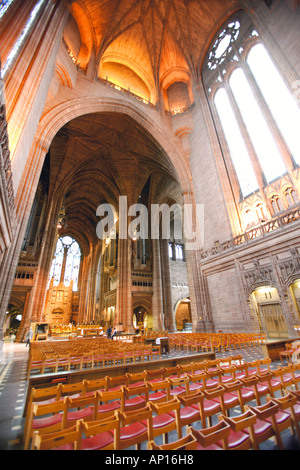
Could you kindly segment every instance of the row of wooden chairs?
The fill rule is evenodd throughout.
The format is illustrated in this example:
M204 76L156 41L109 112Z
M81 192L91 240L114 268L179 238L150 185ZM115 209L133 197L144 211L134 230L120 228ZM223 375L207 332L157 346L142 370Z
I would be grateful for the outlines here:
M258 345L263 343L266 339L266 335L261 334L231 333L169 333L168 335L170 343L170 347L174 349L187 350L198 352L205 352L209 351L218 352L229 350L230 351Z
M281 433L289 427L294 435L295 431L300 442L299 422L300 418L300 399L299 392L291 392L279 399L273 399L268 396L265 405L257 406L247 406L244 412L234 417L229 416L221 412L218 416L218 423L196 429L192 425L202 418L203 403L205 399L203 394L199 392L193 396L194 405L182 405L179 396L167 401L156 403L143 403L134 410L116 410L110 416L103 419L94 419L96 414L91 406L78 410L65 412L67 406L79 407L79 401L68 399L63 402L43 406L48 406L47 412L61 411L52 417L53 428L46 433L41 430L35 430L32 436L32 449L39 450L59 449L64 450L124 450L135 445L138 449L142 443L146 441L148 450L188 449L199 450L244 450L253 449L258 450L261 443L274 437L279 448L284 449ZM166 438L171 431L176 431L176 438L169 443ZM159 445L156 439L160 436L164 436L164 443ZM71 415L82 416L73 423ZM183 436L183 429L187 425L187 433ZM86 400L90 406L93 399ZM66 425L62 428L61 423Z
M110 366L114 366L129 363L143 362L161 358L161 345L126 345L108 340L107 341L109 344L102 345L102 348L90 350L80 351L76 349L69 348L69 353L58 348L55 353L46 353L38 358L31 357L29 361L28 370L28 376L35 374L43 374L49 372L55 373L61 370L69 371L74 369L78 369Z
M84 381L77 384L62 384L46 389L32 389L27 410L27 416L24 433L25 439L25 447L27 449L34 429L33 420L39 415L38 411L39 407L55 403L63 404L65 400L95 399L98 395L98 402L105 402L104 408L97 407L97 417L107 417L118 409L122 412L137 406L164 401L169 401L177 397L187 412L187 420L199 415L192 407L201 408L201 420L203 428L211 424L211 417L217 413L227 414L232 407L239 406L243 413L247 404L254 400L258 407L262 405L261 398L269 396L275 399L276 392L280 391L282 396L288 392L288 387L298 389L299 377L292 366L287 366L271 371L267 360L233 364L229 356L225 362L218 360L195 363L132 374L89 381Z

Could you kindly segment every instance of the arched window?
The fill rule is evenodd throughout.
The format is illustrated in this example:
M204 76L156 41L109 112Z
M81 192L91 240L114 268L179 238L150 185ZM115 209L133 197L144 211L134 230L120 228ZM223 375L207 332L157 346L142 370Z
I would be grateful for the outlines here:
M53 280L53 285L56 286L61 282L66 286L70 286L71 280L73 283L73 291L78 291L78 280L80 265L81 255L81 251L79 245L76 240L69 236L65 236L58 239L56 246L54 257L51 267L49 277L49 283L52 278Z
M213 41L205 60L202 71L203 80L218 135L227 172L234 188L239 188L239 193L242 200L256 191L264 192L265 188L300 164L300 148L298 140L300 124L300 108L293 95L293 90L289 88L267 51L260 36L245 13L240 12L227 22ZM261 209L264 215L264 206Z
M0 4L0 19L1 19L9 7L13 2L15 0L2 0Z
M45 2L45 0L39 0L36 4L31 13L28 19L22 32L18 38L13 48L7 58L4 64L1 72L3 77L5 76L9 69L11 65L14 61L17 55L25 41L28 37L33 26L35 20L41 8ZM11 2L6 2L9 3L4 11L3 9L3 15ZM5 9L5 4L4 7Z

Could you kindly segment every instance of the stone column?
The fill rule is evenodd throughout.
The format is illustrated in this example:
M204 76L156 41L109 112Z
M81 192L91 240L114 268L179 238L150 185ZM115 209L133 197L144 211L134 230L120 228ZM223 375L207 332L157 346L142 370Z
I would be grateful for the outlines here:
M131 238L124 239L120 238L118 244L118 273L117 290L116 313L116 323L122 323L124 331L132 333L133 329L132 319L133 315L132 308L132 302L131 259L132 254L131 243Z
M159 243L159 239L152 239L153 264L153 291L152 304L153 326L153 331L159 331L164 329L163 320L163 308L162 295L161 260Z
M172 304L171 286L170 269L169 255L168 248L168 239L160 239L161 263L161 272L163 299L163 310L165 322L165 327L168 331L172 332L176 331L175 320L175 315L173 311Z

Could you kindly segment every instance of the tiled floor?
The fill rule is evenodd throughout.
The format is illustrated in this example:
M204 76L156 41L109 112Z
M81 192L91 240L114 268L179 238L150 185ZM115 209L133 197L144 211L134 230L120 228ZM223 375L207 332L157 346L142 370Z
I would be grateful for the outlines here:
M19 450L23 449L22 438L24 422L23 414L27 390L27 371L28 349L23 343L5 343L2 351L0 351L0 450ZM249 361L263 358L263 353L261 347L251 347L236 351L242 354L245 361ZM282 432L285 448L288 450L300 450L300 446L295 436L291 434L290 430ZM276 450L275 441L269 440L259 446L263 450ZM225 357L229 355L228 350L224 353L218 353L217 357ZM279 363L272 363L272 367L276 368ZM170 356L176 354L170 352Z

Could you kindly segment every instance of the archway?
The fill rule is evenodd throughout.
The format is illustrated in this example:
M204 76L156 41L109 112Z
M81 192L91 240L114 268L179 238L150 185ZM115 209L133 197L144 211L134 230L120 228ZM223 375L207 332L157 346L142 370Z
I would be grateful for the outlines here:
M148 327L149 317L148 312L145 307L141 306L134 308L133 315L133 325L136 332L144 332Z
M175 318L177 331L191 331L192 327L192 320L190 304L190 300L189 298L185 298L181 300L179 300L176 307Z
M269 338L288 338L288 330L285 317L282 308L280 296L276 287L269 285L264 285L258 287L253 290L250 296L250 301L253 309L257 316L262 331L266 332Z

